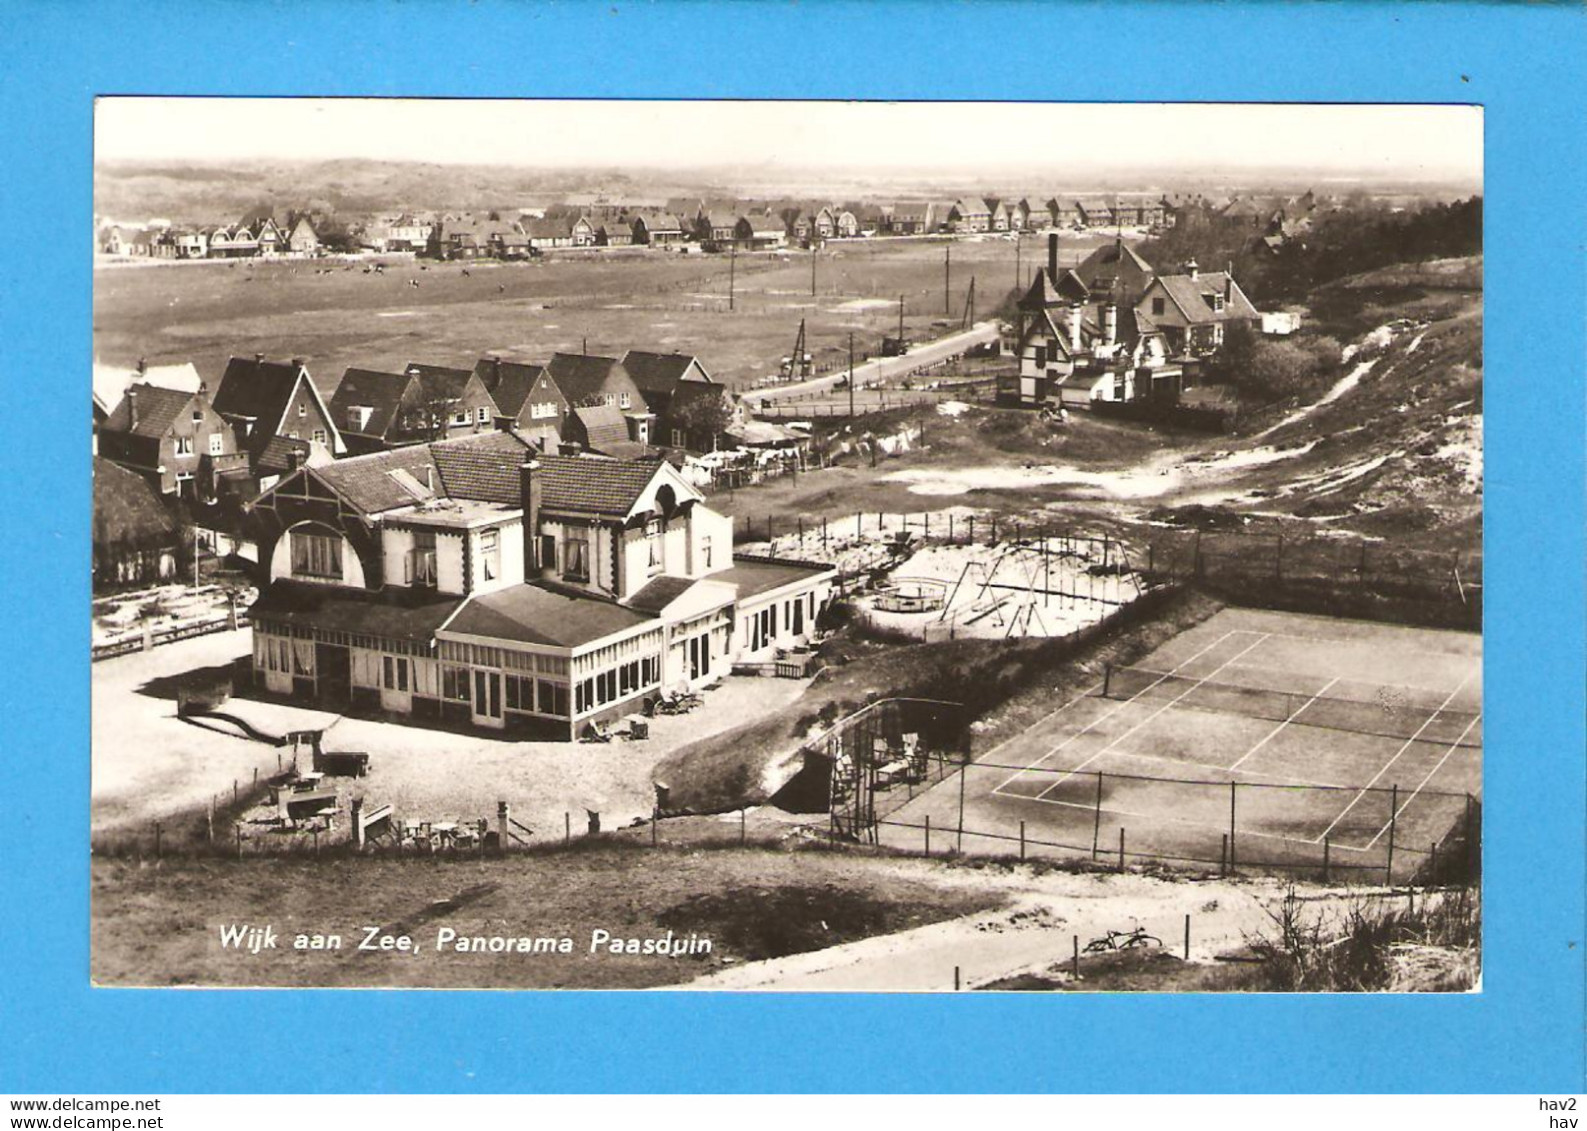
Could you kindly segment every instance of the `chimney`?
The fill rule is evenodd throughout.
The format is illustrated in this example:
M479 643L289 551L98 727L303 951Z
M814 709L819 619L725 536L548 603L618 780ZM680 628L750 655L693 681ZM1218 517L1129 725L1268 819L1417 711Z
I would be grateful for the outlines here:
M138 410L137 401L138 391L136 387L130 387L126 393L129 407L129 431L135 431L138 424Z
M256 352L254 356L255 363L262 363L266 356L261 352Z
M1049 232L1048 247L1048 274L1050 283L1056 286L1058 271L1058 247L1059 237L1057 231Z
M140 357L136 365L136 372L141 376L146 375L147 369L147 364L145 358Z
M305 460L305 454L301 448L294 444L289 447L288 456L289 474L298 471L303 467Z
M1231 272L1226 275L1225 300L1226 305L1232 304L1234 289L1234 281Z
M1198 278L1199 272L1199 266L1195 259L1191 258L1184 266L1185 273L1193 280Z
M294 369L302 369L305 363L305 359L300 357L293 357L291 360L291 364Z
M531 458L520 464L520 494L523 513L522 526L524 543L523 550L524 569L526 577L539 572L546 564L539 561L538 519L541 506L543 487L541 479L536 473L542 466L537 460Z
M1117 341L1118 315L1118 306L1116 298L1110 297L1103 309L1103 331L1105 344L1112 345Z
M1068 344L1072 353L1078 354L1082 349L1082 334L1083 304L1077 303L1071 303L1068 308L1067 327L1069 340Z

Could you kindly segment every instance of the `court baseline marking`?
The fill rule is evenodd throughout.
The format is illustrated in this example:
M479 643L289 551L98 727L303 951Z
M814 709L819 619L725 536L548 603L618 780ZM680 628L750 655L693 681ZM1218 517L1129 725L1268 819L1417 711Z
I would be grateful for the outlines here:
M1374 846L1394 822L1406 809L1427 784L1445 764L1481 717L1480 712L1451 744L1431 770L1427 773L1408 799L1396 809L1390 820L1378 832L1367 845L1369 849Z

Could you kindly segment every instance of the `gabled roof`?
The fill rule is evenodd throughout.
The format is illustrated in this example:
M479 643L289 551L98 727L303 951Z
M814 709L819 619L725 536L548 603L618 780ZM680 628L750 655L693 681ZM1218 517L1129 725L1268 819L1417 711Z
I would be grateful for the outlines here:
M409 375L348 368L331 400L331 408L343 431L365 436L384 438L395 423L403 394L412 379ZM371 408L369 419L362 427L355 430L348 423L348 411L357 405Z
M1156 274L1155 269L1128 245L1120 239L1096 248L1076 269L1082 280L1095 277L1099 274L1117 275L1120 271L1131 270L1149 276Z
M598 355L555 353L545 368L570 404L576 404L601 393L613 376L628 377L627 371L618 359Z
M433 491L440 488L439 475L430 451L432 445L419 445L339 460L311 472L364 515L374 515L435 497ZM414 483L430 483L434 486L429 493L413 488Z
M267 423L274 428L282 419L303 368L289 363L231 357L213 398L214 408L223 415L249 418Z
M1089 296L1089 290L1072 269L1066 269L1060 274L1056 286L1050 281L1046 269L1037 270L1035 279L1025 294L1018 302L1019 309L1026 311L1040 311L1077 302L1084 302Z
M102 427L104 431L126 433L136 436L158 438L164 436L193 399L193 393L167 389L152 385L135 383L131 385ZM132 425L132 396L136 393L137 425Z
M1196 324L1207 324L1224 321L1260 318L1260 314L1236 283L1224 272L1205 272L1193 278L1186 274L1160 276L1156 279L1189 322ZM1227 300L1222 310L1215 310L1211 299L1217 295L1225 295Z
M422 397L427 400L460 397L472 374L471 370L409 362L405 369L405 374L418 379Z
M629 597L624 603L627 607L651 615L659 615L672 603L702 582L697 579L667 575L662 575L649 582Z
M611 454L610 447L614 444L627 444L629 440L627 423L621 411L614 406L603 405L576 407L572 412L584 429L587 444L590 449Z
M197 392L203 382L193 364L189 362L180 365L146 366L141 370L109 366L95 362L92 368L92 385L94 397L109 411L118 404L126 389L135 381L178 391Z
M586 456L545 455L538 457L541 464L542 505L545 509L589 513L622 518L629 514L661 467L658 462L618 460Z
M498 412L506 416L517 417L539 378L546 373L545 367L540 365L488 357L477 361L473 373L478 376L496 404Z
M678 352L662 353L634 350L629 350L622 359L621 363L641 392L670 394L697 360L694 356ZM700 371L705 372L702 365Z
M631 224L642 221L647 231L652 232L682 232L686 226L678 216L666 213L648 212L642 212L630 217Z

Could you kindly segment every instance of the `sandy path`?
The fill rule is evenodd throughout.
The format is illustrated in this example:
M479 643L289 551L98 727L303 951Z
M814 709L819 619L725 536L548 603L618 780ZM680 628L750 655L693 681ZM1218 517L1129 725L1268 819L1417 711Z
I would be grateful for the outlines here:
M952 990L957 967L962 988L972 989L1015 974L1046 969L1071 957L1075 935L1082 946L1110 930L1129 930L1139 925L1162 941L1171 954L1183 954L1185 915L1191 915L1190 961L1206 962L1272 926L1268 911L1282 901L1286 889L1279 880L1166 881L1146 876L1051 873L1040 876L1016 871L997 884L989 874L978 875L976 883L1008 887L1014 902L1007 908L822 950L718 971L687 985L691 989L734 990L912 992ZM1320 889L1314 893L1326 900L1353 898Z

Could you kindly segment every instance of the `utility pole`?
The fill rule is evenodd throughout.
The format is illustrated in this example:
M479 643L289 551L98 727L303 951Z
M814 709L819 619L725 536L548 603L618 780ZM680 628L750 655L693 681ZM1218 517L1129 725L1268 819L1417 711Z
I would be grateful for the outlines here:
M849 416L852 421L855 415L855 385L854 362L854 333L850 330L849 337L849 378L848 383L849 405Z
M944 303L945 317L951 317L951 245L945 248L945 266Z
M736 241L730 245L729 311L733 311L735 307L735 280L736 258Z
M1021 259L1023 230L1016 233L1016 291L1021 287L1022 271Z
M899 342L903 343L905 332L905 295L901 294L899 301L899 329L898 334Z
M811 288L810 293L812 298L815 298L817 294L817 267L818 245L812 243L811 274Z

